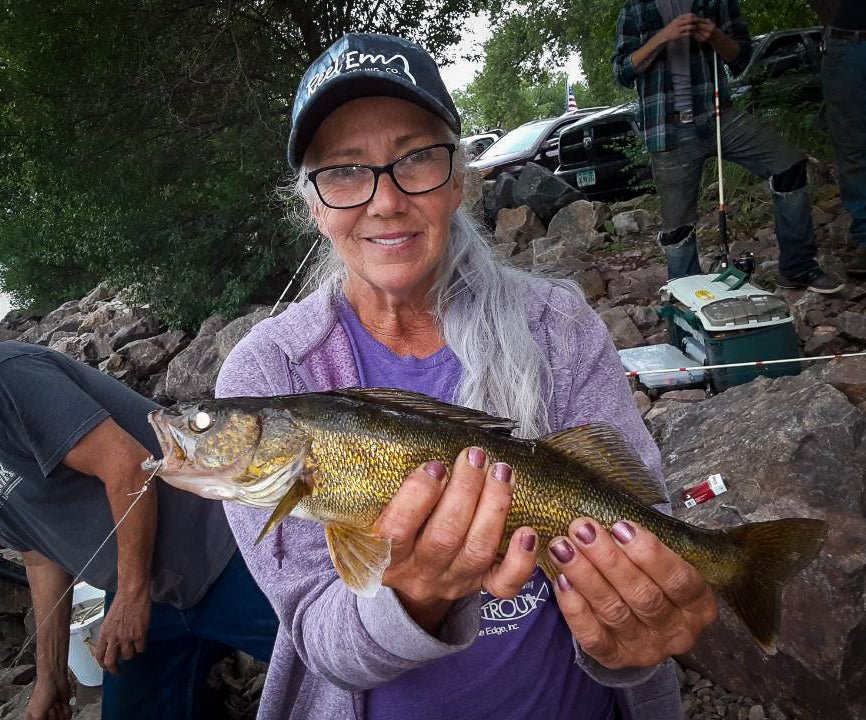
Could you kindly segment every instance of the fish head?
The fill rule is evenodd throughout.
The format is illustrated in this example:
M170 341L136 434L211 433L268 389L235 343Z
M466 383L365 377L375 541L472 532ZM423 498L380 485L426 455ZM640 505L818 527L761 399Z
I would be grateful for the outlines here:
M183 403L171 408L160 408L149 413L148 420L156 435L163 457L161 461L153 459L144 462L143 468L157 471L161 478L177 488L214 499L233 499L236 495L236 485L249 484L248 470L253 461L262 436L262 418L260 412L246 409L240 406L213 401L197 403Z

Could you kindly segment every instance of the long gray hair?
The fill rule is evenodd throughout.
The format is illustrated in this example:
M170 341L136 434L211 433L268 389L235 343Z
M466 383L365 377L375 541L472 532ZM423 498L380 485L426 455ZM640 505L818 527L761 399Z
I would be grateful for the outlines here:
M531 281L530 274L496 261L484 234L462 206L452 215L449 244L436 281L431 290L431 312L441 326L445 341L461 364L462 374L454 398L455 403L512 419L519 423L518 434L529 439L550 432L548 406L552 391L552 372L546 357L532 336L528 322L526 307ZM317 261L310 272L312 286L335 296L341 294L346 274L345 265L331 242L323 242ZM302 168L294 190L308 205L318 200L306 180L306 171ZM459 150L454 159L454 173L464 173L465 159ZM563 283L576 290L576 283ZM459 145L459 139L452 137L452 141Z

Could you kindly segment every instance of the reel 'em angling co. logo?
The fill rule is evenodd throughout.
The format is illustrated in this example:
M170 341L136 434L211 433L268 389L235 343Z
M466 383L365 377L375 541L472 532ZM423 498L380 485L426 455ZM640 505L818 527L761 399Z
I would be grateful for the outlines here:
M325 69L317 73L309 80L307 88L308 94L312 95L318 87L328 80L338 75L348 72L366 71L371 72L385 72L402 78L416 85L418 85L411 71L407 58L400 53L387 58L382 54L373 54L352 50L341 54Z

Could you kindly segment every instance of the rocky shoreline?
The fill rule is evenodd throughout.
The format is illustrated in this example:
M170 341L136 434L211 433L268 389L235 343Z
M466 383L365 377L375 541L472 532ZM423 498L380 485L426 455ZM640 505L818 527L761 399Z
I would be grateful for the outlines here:
M793 378L759 379L711 398L702 390L675 390L651 397L638 385L634 398L660 447L677 517L709 527L790 515L826 517L833 529L821 557L788 590L779 656L769 660L757 651L734 619L725 613L695 650L678 660L683 706L687 720L866 720L866 551L862 548L866 524L866 358L846 362L818 363ZM513 181L468 185L466 204L495 228L494 251L517 266L576 280L608 326L619 349L667 341L664 325L654 311L666 273L654 237L659 225L656 197L644 196L612 205L585 201L543 173L532 171ZM49 346L103 370L163 404L211 395L217 371L233 345L271 309L253 306L239 319L208 318L195 333L167 329L152 312L102 284L82 299L71 301L43 316L13 310L0 323L0 340L12 339ZM841 294L824 297L798 291L776 291L790 306L802 347L807 356L863 351L866 346L866 282L850 282ZM0 705L0 719L21 717L33 681L32 652L15 668L7 667L25 636L26 592L0 579ZM266 667L237 654L217 665L210 681L221 701L216 720L254 719ZM812 163L809 170L815 191L814 221L824 266L841 271L848 252L844 242L846 220L829 168ZM732 253L753 252L758 266L753 281L770 289L777 258L769 198L765 198L752 225L744 225L744 208L731 207ZM688 511L678 500L682 487L712 472L723 474L730 490L721 498ZM714 258L714 217L708 212L699 226L705 268ZM75 718L98 718L98 693L83 693Z

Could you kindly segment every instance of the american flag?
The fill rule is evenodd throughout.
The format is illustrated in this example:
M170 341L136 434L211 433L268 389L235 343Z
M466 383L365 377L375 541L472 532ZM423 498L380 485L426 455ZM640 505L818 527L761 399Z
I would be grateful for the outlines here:
M566 112L576 111L578 108L574 95L570 86L566 78Z

